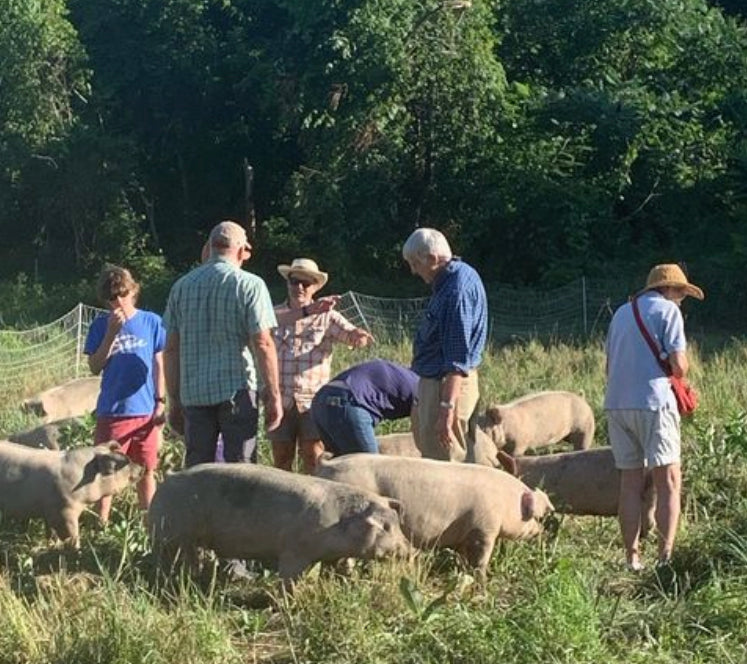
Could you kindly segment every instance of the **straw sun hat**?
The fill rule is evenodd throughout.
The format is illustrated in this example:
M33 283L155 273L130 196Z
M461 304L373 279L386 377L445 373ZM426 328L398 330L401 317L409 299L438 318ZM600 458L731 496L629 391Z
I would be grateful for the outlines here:
M291 276L311 281L318 285L320 288L326 284L328 279L328 274L319 270L317 263L311 259L305 258L295 258L290 265L281 264L276 268L282 277L287 280Z
M647 291L662 287L680 287L684 288L686 294L700 300L704 300L704 294L701 288L690 283L683 271L677 264L661 264L653 267L650 271L647 278L646 287L642 290Z

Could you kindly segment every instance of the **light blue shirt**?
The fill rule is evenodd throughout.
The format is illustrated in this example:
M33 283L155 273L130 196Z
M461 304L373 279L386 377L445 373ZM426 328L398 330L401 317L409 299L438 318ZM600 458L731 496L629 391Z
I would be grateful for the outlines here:
M631 303L627 303L616 310L611 322L606 343L608 376L604 406L606 410L636 409L641 410L657 410L666 406L676 410L676 402L667 377L657 362L636 322ZM650 335L666 358L673 352L687 350L682 314L676 303L665 298L656 291L648 291L638 298L639 311L643 322Z

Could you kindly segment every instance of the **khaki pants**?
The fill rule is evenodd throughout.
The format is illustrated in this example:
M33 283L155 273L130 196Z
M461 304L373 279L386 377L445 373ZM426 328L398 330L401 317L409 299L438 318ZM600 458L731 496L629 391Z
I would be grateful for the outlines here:
M436 427L441 408L441 380L425 378L419 379L418 396L416 443L424 458L463 462L472 451L474 444L469 435L469 420L476 408L479 397L479 390L477 372L473 369L461 382L460 391L456 402L453 432L456 442L450 450L443 448L439 442Z

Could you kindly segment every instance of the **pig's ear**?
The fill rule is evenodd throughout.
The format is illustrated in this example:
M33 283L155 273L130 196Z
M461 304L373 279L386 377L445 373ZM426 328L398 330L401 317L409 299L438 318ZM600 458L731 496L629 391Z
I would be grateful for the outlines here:
M497 450L497 458L500 465L505 471L514 476L518 475L517 463L515 458L502 450Z
M111 440L101 445L104 447L110 452L121 452L122 450L120 445L116 440Z
M549 497L544 491L538 489L533 492L540 498L536 503L538 512L535 516L541 519L550 513L555 512L555 508Z
M110 475L115 473L118 469L122 467L122 460L123 456L118 445L115 449L111 449L94 455L94 461L99 472L103 475ZM101 447L108 447L105 445Z
M522 493L521 500L521 507L522 521L528 521L534 518L535 504L535 494L531 491L527 490Z
M403 511L403 505L401 501L394 499L387 499L389 506L397 512L398 516L402 517Z
M324 465L327 462L334 458L334 456L332 452L328 451L324 451L320 456L317 463L320 465Z
M497 425L501 423L502 419L499 406L494 406L486 409L486 415L489 423L493 425Z
M117 441L113 440L109 440L109 441L96 444L93 448L94 450L94 454L97 455L106 454L112 452L122 452L121 446Z
M538 489L531 491L527 490L522 495L521 503L522 515L522 520L527 521L533 518L537 519L541 519L547 514L554 511L554 507L549 498L543 491Z

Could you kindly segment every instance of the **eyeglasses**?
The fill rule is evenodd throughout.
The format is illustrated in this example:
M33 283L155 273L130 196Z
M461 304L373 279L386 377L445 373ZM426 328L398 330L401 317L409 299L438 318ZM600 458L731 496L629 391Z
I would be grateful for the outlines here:
M125 291L116 294L112 294L108 299L108 302L113 302L121 298L127 297L129 295L129 291Z
M303 288L307 288L313 285L315 283L312 281L304 280L293 277L289 277L288 282L290 285L295 286L299 285L303 287Z

